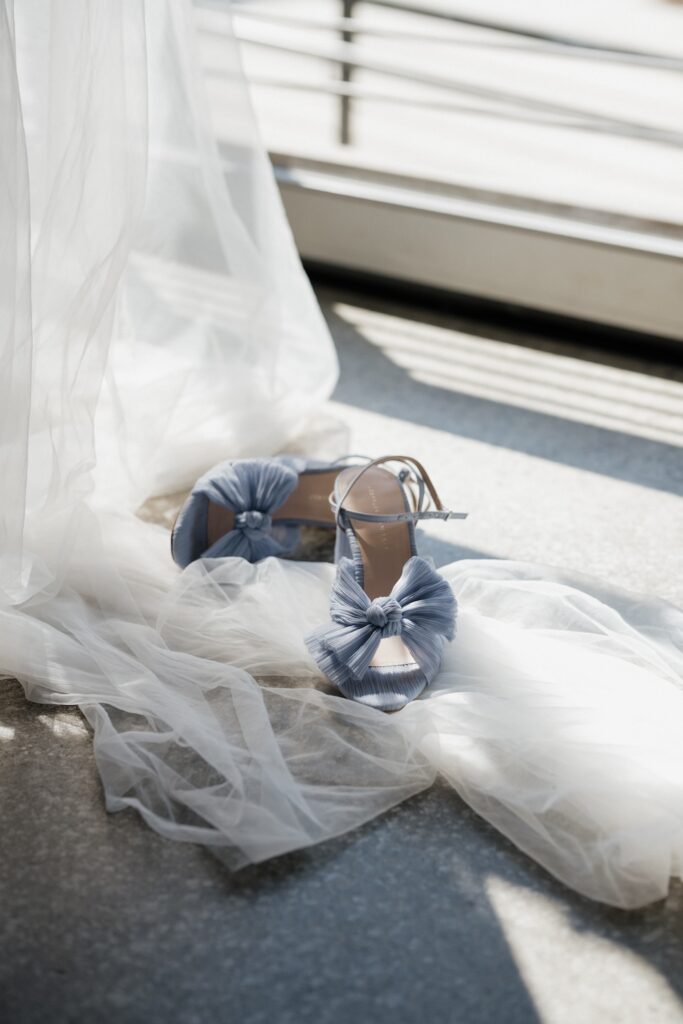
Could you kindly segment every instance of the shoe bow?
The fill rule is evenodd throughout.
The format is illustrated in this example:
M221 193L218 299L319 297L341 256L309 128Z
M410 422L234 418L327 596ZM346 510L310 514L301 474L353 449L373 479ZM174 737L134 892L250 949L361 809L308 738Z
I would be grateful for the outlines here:
M361 680L370 666L382 639L400 635L419 666L428 671L438 662L444 638L450 640L454 638L457 603L451 587L429 562L418 556L413 556L405 564L401 575L388 596L370 599L355 578L351 559L341 559L331 594L331 624L310 635L306 640L309 649L324 670L337 685L348 673Z
M206 497L214 503L230 509L235 513L233 528L211 546L204 554L204 558L239 556L254 562L272 555L279 555L291 549L292 540L296 540L297 530L295 526L279 528L279 539L272 535L273 515L294 491L298 482L298 474L288 466L266 459L255 459L223 464L201 488Z

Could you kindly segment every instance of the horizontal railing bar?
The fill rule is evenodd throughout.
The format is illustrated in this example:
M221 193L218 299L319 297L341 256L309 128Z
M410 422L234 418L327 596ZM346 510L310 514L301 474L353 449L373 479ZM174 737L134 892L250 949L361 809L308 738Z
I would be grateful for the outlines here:
M632 66L638 66L660 70L683 70L683 59L653 54L632 52L592 45L570 44L556 40L538 38L521 35L521 41L515 42L477 38L471 39L456 36L416 31L409 28L373 26L355 17L336 16L325 18L258 10L237 4L235 8L235 17L298 28L335 32L349 32L367 37L403 40L476 49L544 55L550 54L571 59L600 60ZM215 6L206 0L202 0L202 6ZM484 31L499 31L485 27ZM370 4L374 0L362 0Z
M305 48L286 41L270 40L254 35L243 34L239 37L243 42L282 52L339 63L346 63L355 67L402 80L415 82L422 85L473 96L486 100L516 106L548 115L574 118L579 117L608 129L612 133L678 147L683 145L683 134L673 131L585 111L564 105L499 90L437 75L403 67L365 56L357 56L356 44L339 42L325 46L312 45Z
M403 0L362 0L373 5L407 13L419 15L477 28L488 30L567 47L593 51L604 54L609 53L655 61L671 70L683 70L683 58L666 54L661 54L630 48L618 47L607 44L595 43L576 37L523 27L511 23L481 18L433 7L416 6Z
M257 75L249 77L251 84L255 86L325 94L336 96L344 96L354 99L411 107L439 112L481 116L510 121L586 131L610 133L608 128L577 118L556 119L489 107L462 104L455 102L421 99L403 94L388 93L370 89L359 84L330 80L315 82L297 82L285 79Z
M236 18L262 21L297 28L336 32L340 33L345 31L372 37L407 39L413 41L441 43L448 44L466 42L454 34L420 32L401 27L386 27L369 25L357 17L331 16L323 18L314 17L308 14L290 14L277 11L259 10L237 3L234 6L234 14ZM206 1L202 0L201 6L207 6ZM503 44L512 47L515 44Z

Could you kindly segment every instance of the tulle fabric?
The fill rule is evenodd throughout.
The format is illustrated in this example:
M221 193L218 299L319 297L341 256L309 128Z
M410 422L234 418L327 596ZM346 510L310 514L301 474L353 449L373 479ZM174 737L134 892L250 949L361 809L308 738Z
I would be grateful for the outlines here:
M588 896L628 908L663 897L683 862L683 626L681 613L662 603L603 592L596 585L516 563L463 562L443 570L460 602L458 637L446 650L441 672L422 698L393 716L343 699L323 680L302 639L326 621L333 567L268 559L255 566L236 558L195 563L180 573L170 558L168 530L132 513L144 500L189 487L200 473L222 458L273 452L302 430L335 381L335 355L295 255L251 116L235 49L229 42L226 64L235 133L219 156L209 129L193 47L191 11L185 2L128 0L0 1L0 477L0 668L21 681L30 700L80 705L94 731L95 753L109 810L133 807L164 837L206 844L234 868L342 834L428 786L441 772L473 807L558 877Z
M586 896L626 908L662 899L683 865L683 651L683 614L664 603L604 592L599 585L540 567L508 562L467 561L443 569L459 600L458 638L446 647L441 673L419 699L392 716L344 699L321 676L302 639L326 616L334 566L269 559L255 565L238 558L198 561L179 574L168 564L166 530L149 525L144 556L132 541L127 517L109 517L96 571L85 561L71 563L67 597L16 619L9 651L32 699L80 704L95 730L95 751L110 811L132 806L162 835L209 845L233 868L342 834L431 784L441 773L473 808L562 881Z

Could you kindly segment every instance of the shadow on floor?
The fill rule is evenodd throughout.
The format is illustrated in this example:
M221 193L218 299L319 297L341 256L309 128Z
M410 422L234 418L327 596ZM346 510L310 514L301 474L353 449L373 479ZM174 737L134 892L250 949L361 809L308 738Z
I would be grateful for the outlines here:
M336 281L330 286L325 284L324 274L321 283L315 286L316 295L321 303L329 308L332 304L345 303L367 310L438 328L461 331L474 338L491 339L517 347L522 344L527 350L580 359L586 364L585 376L589 376L591 364L616 368L683 383L683 348L676 342L657 343L657 339L626 333L628 338L607 328L595 336L585 331L582 324L559 318L555 324L544 320L527 322L516 314L515 307L496 310L485 306L453 310L451 302L439 304L437 297L430 294L426 300L416 305L411 299L406 301L377 291L377 287L355 288L352 283L342 288Z
M683 457L679 446L577 421L458 391L420 382L386 356L378 346L369 341L354 327L328 307L325 312L338 345L341 368L340 380L333 398L340 402L461 436L648 487L677 494L683 494ZM556 343L552 350L576 357L582 354L577 348ZM486 337L509 341L511 332L487 330ZM353 296L335 296L336 301L354 302ZM468 322L464 329L472 335L477 330ZM373 308L363 296L362 308ZM407 311L393 313L408 317Z

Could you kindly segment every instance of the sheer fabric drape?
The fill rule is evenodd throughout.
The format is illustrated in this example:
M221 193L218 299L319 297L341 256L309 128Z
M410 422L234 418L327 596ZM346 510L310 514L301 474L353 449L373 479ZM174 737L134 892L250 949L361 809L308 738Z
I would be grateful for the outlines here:
M231 129L219 155L207 120L189 5L182 1L0 0L0 526L0 669L19 679L32 701L79 704L93 728L96 757L109 810L133 807L163 836L210 845L231 867L254 862L343 833L431 784L441 772L473 807L565 882L593 898L631 907L662 897L683 863L683 623L681 613L665 604L607 594L595 585L518 563L464 562L444 569L461 602L459 633L429 694L394 716L383 715L337 697L321 679L303 644L303 634L326 620L332 567L268 560L254 567L237 559L196 563L180 574L170 560L167 531L133 514L145 500L186 488L206 467L221 458L274 451L311 426L311 416L333 386L337 366L331 344L296 257L252 118L234 43L229 43L225 70Z

